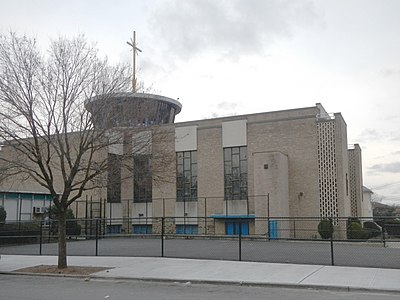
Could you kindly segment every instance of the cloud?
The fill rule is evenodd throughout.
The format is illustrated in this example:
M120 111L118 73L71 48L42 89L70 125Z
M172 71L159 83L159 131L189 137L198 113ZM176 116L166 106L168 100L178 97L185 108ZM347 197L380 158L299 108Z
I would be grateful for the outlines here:
M370 128L367 128L362 131L357 140L361 143L371 142L376 142L385 140L390 141L400 141L400 133L397 131L392 131L378 130Z
M172 1L162 1L150 18L150 26L160 39L164 41L169 51L182 59L186 59L209 50L217 51L222 55L226 55L234 59L243 54L253 54L262 52L277 39L283 37L289 37L293 35L296 27L307 27L313 24L318 18L312 1L282 0L248 0L244 1L240 0L196 0Z
M236 109L238 105L237 103L224 101L222 102L217 103L217 109L220 110L226 111L227 110L231 110L231 111Z
M376 164L370 167L369 168L370 171L374 173L376 172L385 173L400 173L400 162L394 162L392 163L388 163Z
M361 133L358 138L358 140L363 141L368 141L375 140L373 141L379 140L383 137L382 134L382 132L375 129L369 128L365 128Z
M400 69L397 69L389 68L384 70L383 69L382 73L384 77L400 77Z
M390 140L393 141L400 141L400 133L398 132L392 132L390 135Z
M225 101L221 102L220 102L213 106L211 115L204 116L205 119L212 118L217 118L231 116L237 115L237 110L239 106L239 104L234 102L230 102Z

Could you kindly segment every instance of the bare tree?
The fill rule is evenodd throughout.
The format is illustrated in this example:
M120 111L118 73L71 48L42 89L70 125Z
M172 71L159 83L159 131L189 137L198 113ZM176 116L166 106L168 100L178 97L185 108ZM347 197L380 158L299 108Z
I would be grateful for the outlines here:
M110 66L106 59L101 59L95 47L87 42L82 36L72 39L60 38L51 42L46 55L42 54L35 39L11 33L0 38L0 137L2 145L0 159L2 178L18 178L22 180L29 180L49 191L58 210L59 226L59 245L58 268L67 268L66 239L66 209L87 190L98 187L98 178L109 169L108 150L113 144L122 144L124 135L122 128L118 138L110 138L111 132L106 128L96 128L93 116L96 112L89 113L85 107L86 100L101 96L106 101L109 94L128 91L130 86L129 68L125 65ZM120 161L126 160L132 162L128 155L119 157Z

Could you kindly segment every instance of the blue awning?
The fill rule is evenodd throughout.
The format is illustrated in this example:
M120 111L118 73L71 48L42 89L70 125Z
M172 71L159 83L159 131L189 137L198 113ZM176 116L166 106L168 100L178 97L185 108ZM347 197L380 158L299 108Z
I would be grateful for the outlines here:
M255 219L255 215L212 215L209 217L216 219Z

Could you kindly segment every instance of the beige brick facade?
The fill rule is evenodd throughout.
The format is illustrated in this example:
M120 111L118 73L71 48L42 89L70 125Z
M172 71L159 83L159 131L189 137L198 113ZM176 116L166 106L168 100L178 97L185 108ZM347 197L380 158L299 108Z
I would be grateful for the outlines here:
M104 215L100 210L91 216L118 217L125 231L130 232L133 225L143 224L152 225L153 232L161 232L161 219L148 220L144 223L140 220L129 221L129 218L147 217L151 218L172 217L164 224L166 232L173 233L177 224L186 224L197 225L199 233L208 233L225 234L225 216L240 215L249 223L250 234L265 234L267 227L265 222L254 221L254 217L348 217L357 214L362 193L361 151L359 147L348 152L346 124L340 113L329 117L319 103L316 106L296 109L162 125L157 128L164 132L164 138L159 140L153 138L151 150L153 157L152 163L155 170L162 168L164 179L153 180L152 201L148 204L133 203L133 179L128 176L127 170L122 170L121 193L122 203L107 204ZM238 146L247 146L247 199L224 200L224 141L233 145L238 141ZM176 151L175 132L179 132L185 140L178 144L181 150L187 148L197 152L197 200L186 205L176 201ZM29 191L43 191L28 180L12 186L3 184L2 190ZM107 197L106 188L89 191L86 196L97 202ZM83 201L73 205L73 210L77 212L78 217L87 217L87 204ZM288 229L285 237L290 237L290 231L294 226L287 222L280 225ZM132 151L132 147L128 144L123 151ZM175 222L173 217L186 218ZM195 132L195 139L187 137ZM238 128L238 133L233 132L231 128ZM196 220L189 217L198 217L203 218ZM215 216L220 218L203 219ZM170 164L165 164L165 160L169 160ZM315 223L310 228L315 229Z

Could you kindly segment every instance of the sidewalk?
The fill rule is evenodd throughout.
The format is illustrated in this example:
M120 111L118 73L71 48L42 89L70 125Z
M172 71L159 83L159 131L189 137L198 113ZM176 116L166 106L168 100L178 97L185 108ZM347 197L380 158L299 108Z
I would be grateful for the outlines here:
M305 288L322 288L346 290L363 290L400 292L400 270L395 269L362 268L313 265L283 264L208 260L138 257L92 257L72 256L68 258L68 265L110 267L111 269L91 274L90 278L120 279L175 281L213 283L219 283L275 286ZM2 255L0 262L0 273L8 274L22 268L40 265L57 265L57 256L38 256Z

